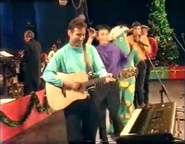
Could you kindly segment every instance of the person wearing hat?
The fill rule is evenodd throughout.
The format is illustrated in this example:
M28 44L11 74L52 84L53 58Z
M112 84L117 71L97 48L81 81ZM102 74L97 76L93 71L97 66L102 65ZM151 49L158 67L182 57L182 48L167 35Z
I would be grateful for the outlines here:
M151 52L147 54L149 56L145 57L148 59L145 60L146 66L146 71L144 83L144 104L147 105L149 104L149 80L150 76L151 64L148 58L152 59L152 58L156 57L158 49L158 46L156 40L153 38L148 36L149 27L145 25L142 25L141 28L141 34L142 36L146 36L147 37L151 48Z

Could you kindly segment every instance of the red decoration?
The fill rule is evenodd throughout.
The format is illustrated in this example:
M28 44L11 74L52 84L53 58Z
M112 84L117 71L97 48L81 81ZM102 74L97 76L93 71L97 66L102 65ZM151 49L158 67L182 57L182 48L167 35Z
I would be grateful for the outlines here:
M35 107L34 108L31 113L29 117L23 125L16 127L11 127L6 125L1 122L0 124L1 130L0 128L1 132L0 137L1 141L3 141L7 140L12 137L23 131L27 129L38 122L43 120L47 117L51 115L46 113L40 114ZM11 102L3 104L1 104L1 111L3 111L10 119L15 120L20 120L25 113L27 109L28 105L30 101L31 96L29 95L24 97L23 97ZM44 91L44 90L37 92L37 95L41 103L43 103Z
M185 66L172 66L174 67L169 67L169 79L174 80L183 80L185 77Z

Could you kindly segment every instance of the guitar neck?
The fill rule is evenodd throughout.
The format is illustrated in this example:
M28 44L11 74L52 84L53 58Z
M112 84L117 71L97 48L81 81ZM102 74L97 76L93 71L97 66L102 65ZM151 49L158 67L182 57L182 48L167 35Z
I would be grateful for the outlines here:
M98 84L105 83L106 81L106 77L101 77L103 78L99 78L93 79L83 83L83 85L86 89L86 87ZM121 74L112 74L112 77L115 79L117 79L121 77Z

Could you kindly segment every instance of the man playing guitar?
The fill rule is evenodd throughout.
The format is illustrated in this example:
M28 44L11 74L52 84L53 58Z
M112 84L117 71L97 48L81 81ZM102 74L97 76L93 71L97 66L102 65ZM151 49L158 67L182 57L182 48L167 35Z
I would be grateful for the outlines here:
M108 74L98 53L94 46L87 44L85 46L83 45L87 26L83 20L79 18L75 18L69 23L68 30L69 42L59 50L57 51L52 59L48 64L43 74L43 78L46 82L51 84L57 87L61 88L63 87L75 90L79 90L81 87L81 83L72 80L66 79L61 79L56 76L56 72L61 72L67 74L82 72L87 72L87 65L91 65L94 73L98 74L99 77L103 77L107 76L105 81L107 82L116 81L113 79L111 74ZM90 100L87 98L82 100L78 100L72 103L64 109L65 121L66 121L67 137L68 143L80 143L89 141L95 143L96 131L97 124L96 117L96 110ZM55 97L55 95L52 96Z

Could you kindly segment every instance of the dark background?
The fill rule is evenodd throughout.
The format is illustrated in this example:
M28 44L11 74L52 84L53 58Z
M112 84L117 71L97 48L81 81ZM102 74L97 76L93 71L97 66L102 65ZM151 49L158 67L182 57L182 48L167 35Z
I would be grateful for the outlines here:
M35 27L35 31L37 36L37 40L42 44L43 51L47 51L51 46L57 39L61 39L64 45L67 40L66 33L66 29L68 24L71 19L79 15L79 14L76 10L71 4L66 6L59 6L58 1L50 1L46 2L31 2L23 3L19 2L13 4L1 3L0 6L0 15L1 23L0 21L1 31L1 48L7 48L13 50L22 49L24 43L23 40L23 35L26 29L26 25L27 21L31 21ZM90 21L94 21L92 25L94 27L99 24L106 24L112 26L122 23L127 24L129 27L134 21L138 21L143 24L147 24L149 14L150 10L150 4L152 0L88 0L88 12ZM171 28L173 28L179 39L182 43L181 33L185 32L185 0L166 0L166 9L167 15ZM184 58L184 53L180 47L181 59ZM78 7L78 0L76 0L76 4Z

